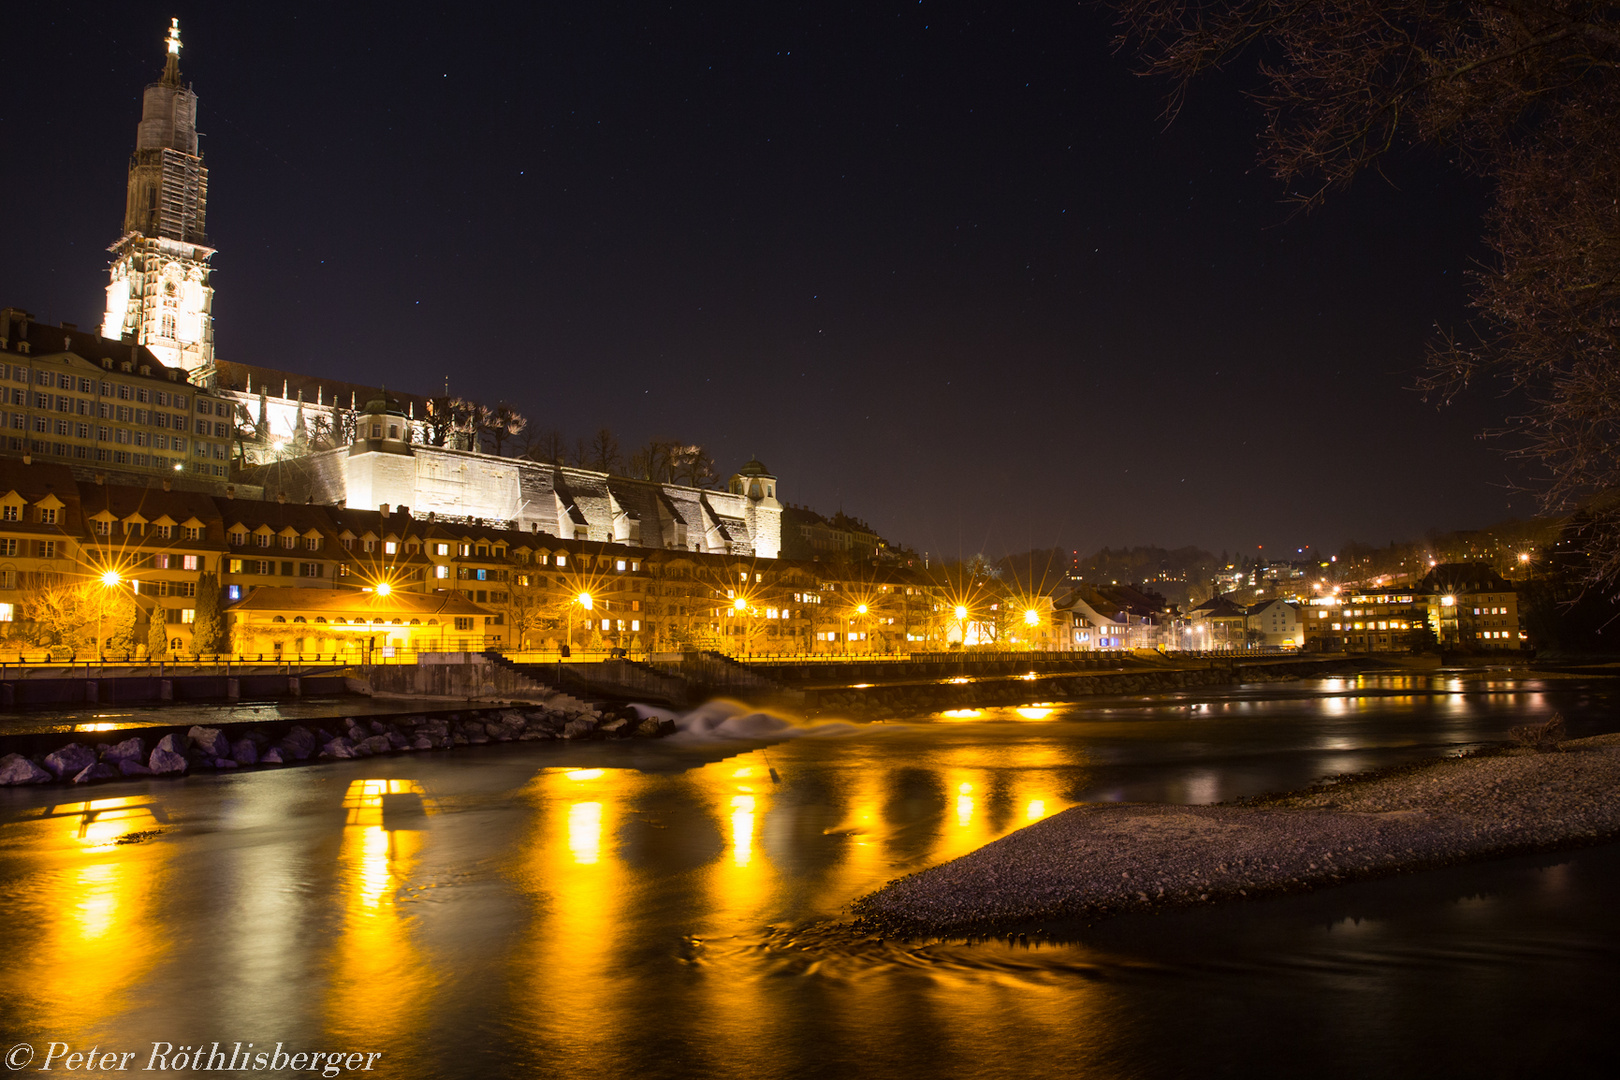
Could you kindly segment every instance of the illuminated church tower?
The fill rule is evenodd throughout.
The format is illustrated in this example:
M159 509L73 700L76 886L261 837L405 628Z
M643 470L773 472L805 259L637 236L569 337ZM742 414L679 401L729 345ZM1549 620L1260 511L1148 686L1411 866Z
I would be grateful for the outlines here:
M166 66L159 81L146 87L136 149L130 163L123 235L109 250L113 254L102 335L114 339L130 334L166 365L211 375L214 357L208 260L215 250L205 245L207 173L198 150L195 94L181 84L179 68L180 37L177 18L168 30Z

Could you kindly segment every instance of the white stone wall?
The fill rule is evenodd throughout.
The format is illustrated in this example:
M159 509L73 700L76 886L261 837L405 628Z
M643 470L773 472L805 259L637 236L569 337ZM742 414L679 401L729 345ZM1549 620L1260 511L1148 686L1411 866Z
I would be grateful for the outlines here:
M436 515L514 522L519 529L572 539L582 531L584 540L629 544L654 549L680 549L780 557L781 510L774 498L752 501L746 495L627 479L591 471L412 444L409 455L368 452L350 456L348 450L328 451L287 462L283 473L291 496L374 511L382 503L409 507L414 516Z

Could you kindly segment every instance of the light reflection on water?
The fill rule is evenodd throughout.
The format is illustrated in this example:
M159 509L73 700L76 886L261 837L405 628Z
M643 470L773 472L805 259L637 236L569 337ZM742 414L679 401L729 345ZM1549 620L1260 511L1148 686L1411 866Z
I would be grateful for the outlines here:
M1620 873L1598 853L1498 869L1471 868L1248 907L1105 924L1060 947L852 942L802 931L887 880L957 856L1076 803L1110 798L1205 802L1300 785L1332 771L1368 768L1478 744L1542 709L1563 708L1579 734L1615 723L1607 698L1508 685L1484 694L1397 681L1252 693L1051 708L1039 721L994 708L954 723L866 725L849 737L653 746L529 744L108 788L106 798L55 802L61 792L0 791L0 954L8 957L0 1010L8 1040L244 1040L389 1050L400 1076L1178 1075L1213 1059L1289 1073L1315 1043L1404 1046L1413 1062L1433 1057L1423 1037L1439 1026L1489 1044L1495 1027L1458 1006L1482 980L1508 1000L1526 1031L1566 1024L1620 951L1594 882L1620 883ZM1320 1075L1356 1075L1349 1066L1311 1060ZM1380 1072L1355 1051L1344 1060Z

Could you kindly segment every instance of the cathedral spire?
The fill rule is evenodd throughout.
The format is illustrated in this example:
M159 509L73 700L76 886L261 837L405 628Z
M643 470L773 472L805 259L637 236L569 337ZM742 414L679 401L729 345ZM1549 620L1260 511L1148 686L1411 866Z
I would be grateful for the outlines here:
M129 167L122 237L113 245L102 336L114 339L129 335L166 365L183 368L205 382L214 374L211 268L206 230L207 174L197 137L197 95L179 81L180 27L172 18L166 38L166 64L160 80L145 87L135 146Z
M161 82L161 86L180 87L179 56L182 47L177 16L171 19L171 24L166 41L167 55L166 63Z

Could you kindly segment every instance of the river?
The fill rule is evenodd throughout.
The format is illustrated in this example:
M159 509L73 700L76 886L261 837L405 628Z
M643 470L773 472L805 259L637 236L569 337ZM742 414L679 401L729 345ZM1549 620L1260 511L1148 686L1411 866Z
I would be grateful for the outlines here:
M879 723L791 725L706 706L671 740L626 744L529 743L97 788L0 791L0 1040L33 1047L35 1072L54 1043L130 1054L129 1071L148 1065L152 1046L374 1054L372 1074L393 1077L1027 1077L1595 1075L1614 1059L1608 1027L1620 974L1620 847L1438 870L1295 897L1060 928L1031 942L881 942L823 930L854 897L1082 801L1214 802L1477 746L1558 708L1576 736L1620 729L1606 685L1433 676L1355 677Z

